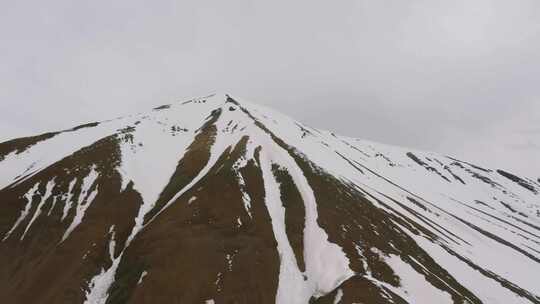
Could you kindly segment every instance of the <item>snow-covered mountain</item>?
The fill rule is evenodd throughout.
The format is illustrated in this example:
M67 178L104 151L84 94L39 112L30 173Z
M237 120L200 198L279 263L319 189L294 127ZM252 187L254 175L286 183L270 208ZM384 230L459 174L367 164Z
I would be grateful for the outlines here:
M68 130L12 140L0 145L0 303L365 303L540 303L540 183L499 169L483 168L448 156L390 146L341 136L309 127L269 109L224 95L214 95L162 106L145 113L84 125Z

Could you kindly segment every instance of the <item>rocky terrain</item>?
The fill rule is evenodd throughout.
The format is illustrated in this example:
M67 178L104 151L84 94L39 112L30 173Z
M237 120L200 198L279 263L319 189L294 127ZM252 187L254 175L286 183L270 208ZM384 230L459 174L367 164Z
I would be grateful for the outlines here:
M79 126L72 129L0 142L0 303L360 303L367 304L404 303L540 303L540 182L497 168L484 168L449 156L397 147L337 135L305 125L274 111L227 95L214 95L162 106L144 113Z

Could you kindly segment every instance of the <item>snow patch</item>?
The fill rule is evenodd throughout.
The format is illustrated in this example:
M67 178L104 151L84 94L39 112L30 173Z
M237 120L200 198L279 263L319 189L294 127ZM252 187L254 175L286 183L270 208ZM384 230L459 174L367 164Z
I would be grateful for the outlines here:
M233 259L234 255L228 254L226 254L226 256L228 271L230 272L232 271Z
M336 294L333 304L339 304L343 296L343 291L340 289L338 289L336 293Z
M330 292L343 282L354 274L349 267L349 261L340 247L328 241L328 234L317 224L317 207L314 194L305 176L292 157L284 150L271 143L264 146L271 149L263 149L260 156L266 195L266 204L272 219L272 223L276 237L281 258L280 277L276 299L276 303L307 303L311 297L320 297ZM305 205L304 254L306 269L305 273L301 273L297 266L296 260L286 234L284 218L285 212L280 197L280 191L279 186L272 172L272 163L283 167L287 170L300 193ZM269 153L273 160L268 159Z
M82 221L87 210L90 206L94 200L98 193L97 186L90 194L88 192L94 184L98 178L99 174L96 170L94 165L87 176L83 180L81 191L79 195L77 204L76 209L76 213L70 225L65 232L60 242L64 242L69 236L72 232Z
M55 207L58 200L58 196L56 196L53 198L53 202L52 200L51 206L47 214L47 216L50 216Z
M43 206L47 200L50 196L55 185L54 178L46 184L46 191L44 195L42 196L37 208L32 218L28 224L20 240L23 240L26 234L35 220L38 218L41 213L41 210Z
M251 198L248 193L246 189L246 185L242 175L239 171L237 174L238 180L242 195L242 200L244 204L245 209L251 219L252 216L251 211Z
M4 242L28 215L31 209L33 196L38 190L39 186L39 182L38 181L24 196L27 201L27 203L15 223L12 227L6 234L3 239Z
M16 181L17 185L46 168L81 149L94 143L103 138L115 133L116 131L125 121L121 119L117 119L101 123L94 127L82 128L75 130L64 131L46 140L41 141L30 147L25 151L18 154L14 152L6 156L4 160L0 162L0 190Z
M61 219L62 222L67 216L70 210L73 203L71 200L73 198L74 192L73 194L74 187L77 181L77 179L74 179L70 182L67 194L67 197L65 201L63 212Z
M427 281L424 276L419 273L411 266L403 261L398 255L391 255L385 258L385 261L400 278L400 288L392 288L394 292L411 303L454 303L449 293L440 290Z
M149 273L147 271L143 271L141 274L141 275L138 281L137 285L140 285L143 281L144 277Z
M106 270L102 268L101 272L92 278L89 285L89 289L86 293L86 299L84 304L105 304L109 296L108 291L110 287L113 283L115 278L115 275L123 254L123 251L118 257L114 258L115 246L116 246L115 237L114 226L112 226L110 230L111 238L109 242L109 257L112 261L112 265Z
M285 210L281 201L279 185L276 180L272 172L271 161L267 158L265 153L261 153L260 163L264 182L265 196L266 206L270 216L272 226L277 243L277 247L280 259L280 268L277 295L276 296L276 303L308 303L313 293L313 291L305 280L303 274L298 268L296 259L292 248L287 237L285 227Z

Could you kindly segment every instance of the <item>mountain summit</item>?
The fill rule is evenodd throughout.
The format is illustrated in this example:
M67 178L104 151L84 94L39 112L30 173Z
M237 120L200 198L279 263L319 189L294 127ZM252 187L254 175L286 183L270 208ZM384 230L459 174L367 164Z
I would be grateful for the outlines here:
M409 303L540 303L540 183L499 169L489 169L443 155L395 147L341 136L309 127L276 112L226 95L214 95L159 107L145 113L0 143L0 297L2 303L287 303L361 303L366 304Z

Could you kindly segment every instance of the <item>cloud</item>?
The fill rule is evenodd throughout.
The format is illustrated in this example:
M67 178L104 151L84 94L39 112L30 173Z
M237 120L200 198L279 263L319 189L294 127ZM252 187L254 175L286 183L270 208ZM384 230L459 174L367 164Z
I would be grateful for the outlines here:
M510 144L506 145L511 149L520 150L536 150L540 152L540 144L529 141L527 142L514 144Z
M540 127L531 127L519 131L520 133L530 135L536 135L540 134Z

